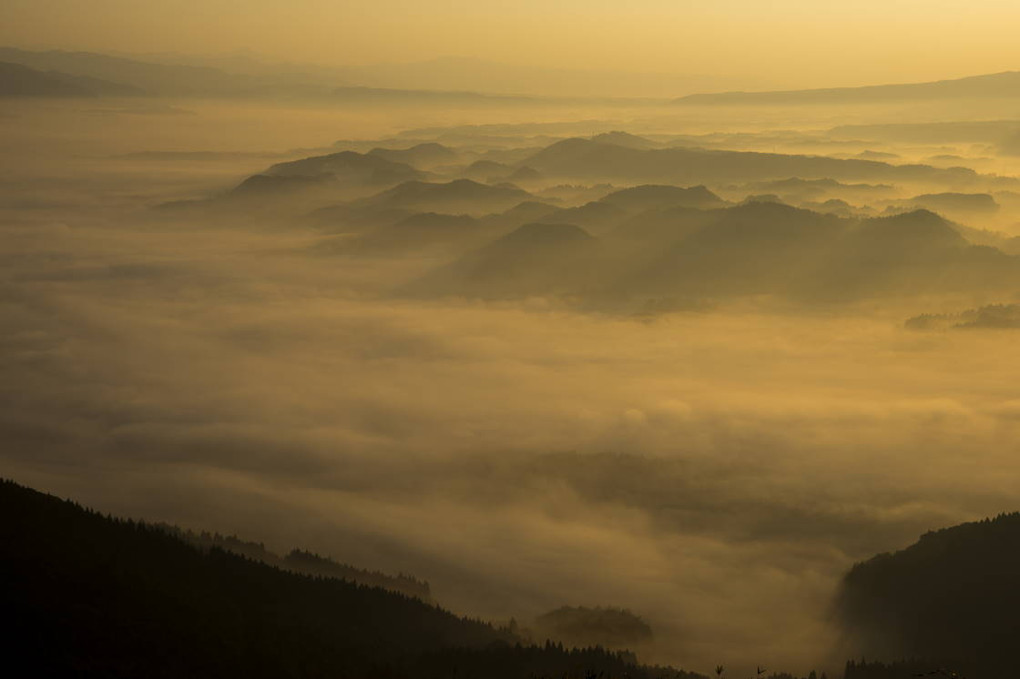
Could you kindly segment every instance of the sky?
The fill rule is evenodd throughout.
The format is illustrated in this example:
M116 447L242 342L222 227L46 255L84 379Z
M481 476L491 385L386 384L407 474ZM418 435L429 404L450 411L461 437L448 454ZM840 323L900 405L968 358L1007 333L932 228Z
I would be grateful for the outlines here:
M716 0L712 2L681 0L634 0L625 3L588 0L520 0L510 3L481 0L97 0L4 0L0 5L0 43L18 47L130 52L174 52L201 54L247 51L281 60L338 65L408 62L451 56L470 57L516 64L567 68L752 78L771 86L796 87L867 84L937 79L1020 68L1020 44L1014 39L1020 4L1007 0L863 0L831 2L808 0Z

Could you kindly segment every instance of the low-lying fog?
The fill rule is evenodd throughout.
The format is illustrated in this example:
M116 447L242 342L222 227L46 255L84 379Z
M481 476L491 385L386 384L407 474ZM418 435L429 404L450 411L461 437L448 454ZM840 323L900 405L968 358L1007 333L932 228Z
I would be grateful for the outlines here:
M559 605L623 606L649 621L657 641L640 658L707 672L718 663L804 669L842 660L828 608L840 576L854 561L906 545L926 530L1013 509L1020 480L1020 359L1012 331L919 331L904 328L907 317L1012 300L1017 291L806 306L778 299L733 299L668 314L590 312L553 297L489 302L459 298L407 301L386 293L441 262L441 258L325 256L315 248L323 233L305 225L223 224L214 217L153 219L149 208L159 202L212 195L281 160L315 155L338 139L382 139L406 129L467 122L564 121L563 110L436 112L219 108L191 102L111 109L92 103L5 106L0 232L0 474L113 513L241 535L282 550L298 545L366 568L409 572L430 581L437 601L458 612L493 619L529 620ZM710 116L696 123L654 109L643 113L597 112L573 129L516 133L529 147L537 136L589 135L612 129L664 134L707 134ZM1017 220L1006 203L994 218L967 220L969 227L1010 230ZM977 171L1002 173L1016 164L1004 154ZM908 156L913 145L868 145L869 149ZM815 131L849 122L824 111L829 123L810 126ZM733 201L740 190L709 187ZM778 123L743 130L753 136Z

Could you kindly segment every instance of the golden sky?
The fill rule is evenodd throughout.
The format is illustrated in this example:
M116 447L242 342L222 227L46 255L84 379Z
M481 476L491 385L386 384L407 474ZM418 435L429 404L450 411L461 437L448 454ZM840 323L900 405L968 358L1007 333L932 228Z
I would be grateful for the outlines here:
M1020 44L1014 36L1020 20L1020 3L1015 0L698 0L637 0L609 2L594 0L326 0L3 0L0 4L0 43L19 47L79 49L91 51L217 53L245 50L292 61L340 64L417 61L444 56L464 56L528 65L758 78L779 86L818 86L935 79L1020 68Z

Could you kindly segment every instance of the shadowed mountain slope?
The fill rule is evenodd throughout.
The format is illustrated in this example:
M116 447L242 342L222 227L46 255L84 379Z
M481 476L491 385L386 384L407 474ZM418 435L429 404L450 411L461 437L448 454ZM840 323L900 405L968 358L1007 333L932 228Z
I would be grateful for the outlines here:
M844 578L837 608L839 618L859 651L874 659L926 658L974 678L1014 676L1016 639L1020 637L1020 589L1016 585L1016 573L1020 571L1020 514L1015 513L928 533L915 544L899 552L879 555L854 567Z
M0 479L0 630L4 643L4 669L13 676L36 676L192 678L237 676L279 679L293 677L393 677L450 676L519 679L536 676L594 675L655 679L695 677L671 668L649 668L636 665L632 655L599 650L569 651L560 646L520 647L512 631L461 618L416 599L335 579L294 574L218 549L199 550L159 527L108 517Z
M346 580L360 585L381 588L433 604L429 583L404 574L394 576L376 571L365 570L299 549L294 549L282 557L268 550L263 544L242 540L235 536L225 536L217 533L186 531L173 526L161 524L158 527L203 551L221 549L284 570L307 575Z

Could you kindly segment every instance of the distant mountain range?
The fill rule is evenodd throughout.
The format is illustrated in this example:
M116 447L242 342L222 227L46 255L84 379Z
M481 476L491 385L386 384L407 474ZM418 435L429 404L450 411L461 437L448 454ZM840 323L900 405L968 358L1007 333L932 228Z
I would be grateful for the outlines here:
M922 83L780 91L748 92L731 92L689 95L676 100L677 105L786 105L809 104L873 104L915 100L1013 98L1020 98L1020 72L1010 71L996 74L976 76L958 79Z
M306 98L353 102L382 103L412 100L421 103L478 105L526 103L555 100L565 103L587 101L692 105L780 105L878 103L948 99L1020 97L1020 72L1008 72L935 82L783 91L734 91L686 95L677 99L675 93L752 84L707 77L604 72L521 66L452 57L415 63L366 66L325 66L272 63L254 58L234 57L197 57L185 55L140 55L124 56L59 50L37 51L0 46L0 61L77 77L93 78L137 94L141 92L154 96L237 98Z
M21 97L87 97L110 96L137 96L145 93L141 89L88 76L74 75L53 70L42 71L16 63L0 62L0 97L6 98Z
M445 61L371 67L331 67L281 65L241 59L206 59L183 56L123 56L59 50L39 51L0 47L0 61L44 71L56 71L69 76L95 78L153 96L216 98L312 99L317 101L371 104L414 102L420 104L477 106L531 104L539 100L630 102L625 96L601 94L616 91L615 86L597 87L599 80L594 73L583 76L590 86L570 88L552 86L528 87L529 80L520 76L521 69L469 60L455 61L455 70ZM548 83L554 81L548 69L523 69ZM684 81L664 75L663 80L680 83ZM616 84L627 83L625 75Z
M86 52L72 52L59 50L43 51L32 51L0 46L0 61L18 64L43 71L55 71L77 77L98 79L153 96L210 97L276 97L290 95L306 95L321 91L321 86L285 76L259 76L231 73L212 67L145 62L137 59Z

